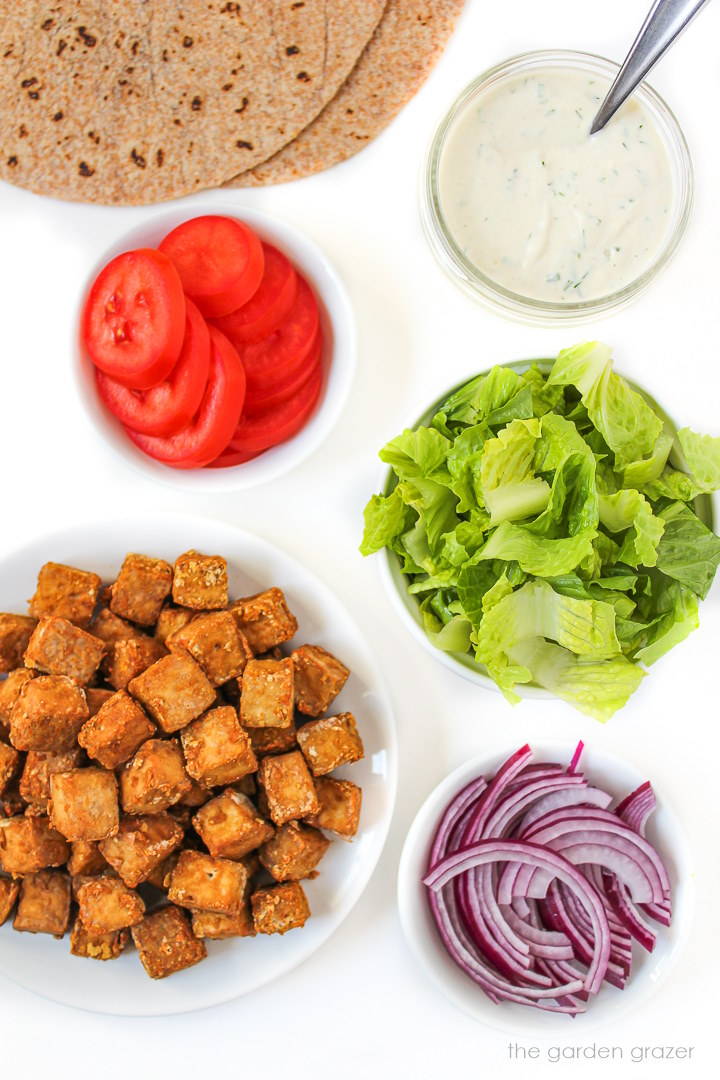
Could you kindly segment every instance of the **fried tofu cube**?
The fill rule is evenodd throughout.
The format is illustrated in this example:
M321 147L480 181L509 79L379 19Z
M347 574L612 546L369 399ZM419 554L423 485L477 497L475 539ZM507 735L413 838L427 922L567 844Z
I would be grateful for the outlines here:
M165 643L170 636L181 629L198 616L197 610L176 606L171 603L166 603L159 614L154 631L155 639Z
M191 782L192 786L188 792L182 796L177 805L193 809L202 806L212 797L212 791L206 786L191 778ZM186 760L186 772L187 770L187 758Z
M121 802L124 813L141 815L157 813L167 809L179 801L191 788L191 781L185 769L181 748L177 740L150 739L143 744L132 759L119 774Z
M52 828L49 818L45 816L18 816L0 820L0 865L5 872L14 876L35 873L39 870L64 864L70 853L69 845L63 836Z
M0 926L2 926L11 913L17 899L20 889L20 883L12 880L11 878L0 875Z
M65 619L53 616L41 619L32 634L25 655L25 663L27 667L49 674L68 676L81 685L88 684L99 666L105 653L104 643Z
M293 751L287 754L263 758L260 764L258 776L265 792L272 821L277 825L281 825L290 820L302 818L319 810L320 806L315 790L312 778L302 754L298 751Z
M242 690L240 704L240 721L246 728L270 727L283 729L292 725L294 713L294 688L292 660L288 658L280 661L270 660L261 661L251 660L243 673Z
M215 703L215 690L199 666L187 653L175 653L159 660L139 676L131 681L128 687L129 693L141 703L152 718L164 732L170 733L180 730L203 713Z
M117 833L119 822L118 791L117 781L113 773L101 768L89 767L53 774L50 778L50 817L52 825L69 841L92 841L104 839Z
M309 917L310 912L306 897L301 885L297 882L289 882L258 890L251 895L251 905L255 929L261 934L283 934L292 929L302 927Z
M176 850L153 869L146 879L145 884L151 885L158 889L167 892L169 882L169 878L177 863L179 858L180 852Z
M38 621L34 618L6 613L0 613L0 673L8 673L22 665L25 651Z
M28 751L19 785L19 792L31 808L35 808L42 814L48 813L50 798L50 777L55 773L66 772L79 767L81 760L81 751L76 747L69 750L57 753Z
M71 749L75 746L78 732L88 717L88 708L84 692L66 675L44 675L27 682L22 687L10 713L10 739L15 749L51 752L59 752Z
M235 937L254 937L256 933L248 898L244 903L240 912L234 915L213 912L199 911L192 911L191 915L193 932L196 937L202 939L222 940Z
M264 653L291 639L297 631L298 624L296 618L288 609L283 592L278 588L273 587L263 592L239 599L232 604L230 609L247 639L254 654Z
M139 704L133 700L126 691L120 690L109 698L101 707L97 714L85 723L78 734L78 743L87 750L88 755L107 769L114 770L129 760L144 742L155 734L156 729Z
M185 850L180 853L178 862L169 879L168 897L171 902L186 908L236 915L242 909L247 882L247 869L243 864L192 850Z
M85 687L85 694L90 718L94 717L105 702L113 696L114 690L101 688Z
M0 740L0 795L4 794L19 771L22 763L22 760L19 753L10 746Z
M257 770L257 761L251 747L248 735L242 728L233 706L221 706L210 710L187 726L180 734L187 770L190 776L208 787L231 783Z
M99 843L99 851L129 888L135 888L142 882L182 844L184 831L165 813L151 815L121 818L118 834Z
M30 603L30 615L39 619L52 616L62 617L82 628L87 628L94 611L102 583L100 577L96 574L53 562L49 562L40 569L35 593Z
M9 722L12 709L24 685L36 677L36 673L24 668L20 668L9 673L4 681L0 681L0 733L6 737L9 735Z
M71 931L70 938L71 954L76 956L104 961L115 959L120 955L129 940L129 931L123 930L106 933L98 933L88 930L82 923L79 916L75 921Z
M164 602L171 592L172 586L172 569L168 562L129 552L123 563L117 579L112 587L110 609L114 614L143 626L153 626L157 620Z
M318 717L325 713L343 688L350 674L349 669L330 653L320 646L304 645L291 653L295 679L295 704L300 712L311 717Z
M74 841L71 845L71 853L66 865L71 877L99 875L108 869L107 862L99 850L97 841Z
M354 717L351 713L343 713L335 716L309 722L298 730L298 744L314 776L321 776L344 764L353 763L363 758L364 750Z
M219 686L242 673L252 656L248 642L239 629L231 613L227 611L219 611L198 617L173 633L166 640L167 647L172 651L186 650L202 669L213 686Z
M259 759L265 756L282 753L286 753L297 748L297 730L293 719L291 724L284 728L273 727L259 728L246 728L255 755Z
M193 934L189 918L185 913L175 906L170 906L146 916L141 924L133 928L131 933L141 961L148 975L154 979L161 979L194 965L206 958L207 952L204 943Z
M104 876L85 884L79 889L77 898L80 918L84 926L93 932L100 933L108 933L137 925L142 921L145 911L145 904L137 893L126 886L118 877Z
M347 840L351 840L358 828L362 801L362 790L350 781L318 776L315 780L315 786L320 804L320 809L316 814L308 815L305 819L309 824L330 831Z
M258 852L259 861L277 881L298 881L302 879L315 876L315 869L327 850L329 843L328 839L317 829L296 821L290 821L279 828L273 837L261 846Z
M117 690L126 689L129 683L166 655L168 651L162 643L148 637L139 637L118 642L111 646L106 665L107 681Z
M228 580L226 560L219 556L208 556L191 550L177 557L174 565L172 593L175 604L196 610L216 610L226 608L228 604Z
M66 874L56 870L44 870L23 877L17 910L13 924L14 931L51 934L58 938L62 937L68 928L70 917L71 892L70 881Z
M125 640L145 637L144 632L127 620L122 618L114 613L106 606L98 610L91 623L90 630L92 634L107 645L112 645Z
M232 789L228 789L198 809L193 819L194 827L212 856L238 860L270 839L274 832L272 825L261 817L248 797Z

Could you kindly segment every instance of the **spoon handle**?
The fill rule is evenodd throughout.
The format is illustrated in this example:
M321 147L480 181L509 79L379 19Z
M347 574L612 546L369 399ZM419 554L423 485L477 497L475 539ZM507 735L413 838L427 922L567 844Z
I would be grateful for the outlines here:
M606 124L622 104L708 0L655 0L618 74L592 123L589 133L594 134Z

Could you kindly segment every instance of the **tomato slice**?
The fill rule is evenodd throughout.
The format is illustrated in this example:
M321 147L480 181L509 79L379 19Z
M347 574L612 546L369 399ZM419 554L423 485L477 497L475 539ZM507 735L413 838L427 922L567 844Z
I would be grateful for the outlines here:
M320 364L311 378L294 398L254 417L242 416L235 432L228 444L228 452L249 454L267 449L292 437L303 427L312 413L319 398L322 385L322 369Z
M298 290L295 304L289 316L279 329L259 342L245 345L234 341L246 372L248 387L252 394L260 394L269 392L294 375L303 364L315 341L319 326L319 314L315 297L305 280L298 275Z
M137 446L150 456L176 468L185 469L203 466L213 460L224 450L237 427L242 410L245 394L245 375L236 351L227 339L215 327L210 327L210 367L207 385L197 414L189 424L173 435L162 437L149 436L126 429L126 433Z
M106 406L125 427L140 433L162 436L173 434L191 422L200 405L207 382L210 364L210 338L206 322L193 302L187 298L185 336L179 358L166 380L145 391L133 391L98 370L96 376L99 394Z
M258 341L277 330L293 308L297 293L297 275L290 261L277 248L263 242L264 264L263 276L258 290L242 307L216 320L215 324L236 346Z
M264 255L259 237L244 223L232 218L216 215L208 215L192 219L178 226L165 237L159 246L160 250L172 261L179 275L184 291L197 305L203 315L208 318L226 315L246 303L258 289L263 275Z
M301 367L286 380L270 391L252 393L248 388L244 406L244 416L255 416L279 405L295 396L309 380L314 373L320 359L322 351L322 334L318 332L309 354L303 361Z
M185 330L185 298L177 271L165 255L153 249L139 249L118 255L100 271L91 288L83 312L81 330L84 343L91 360L103 372L129 388L145 390L165 379L178 359Z

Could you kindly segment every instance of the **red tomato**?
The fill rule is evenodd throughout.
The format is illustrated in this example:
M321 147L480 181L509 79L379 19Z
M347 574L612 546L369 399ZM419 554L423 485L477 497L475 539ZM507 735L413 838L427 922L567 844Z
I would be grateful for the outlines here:
M294 268L287 258L273 246L263 242L264 264L263 277L257 292L241 307L227 315L215 320L215 324L236 346L257 341L276 331L291 311L297 294L297 276Z
M184 291L197 305L206 318L223 316L245 304L257 291L263 275L264 257L261 242L255 233L241 221L226 217L211 215L192 219L178 226L165 237L159 246L160 250L172 261L180 277Z
M213 460L224 450L237 427L245 397L245 376L237 353L228 340L215 327L209 327L211 348L209 378L199 409L192 422L175 434L164 438L140 434L126 429L127 434L136 445L150 456L176 468L187 469L202 466Z
M254 417L242 416L236 430L227 447L228 452L250 454L270 448L296 434L308 420L318 400L322 384L322 368L318 365L317 371L293 399Z
M141 249L122 253L105 266L92 285L82 316L82 337L91 360L102 371L131 389L148 389L165 379L178 359L185 331L185 299L178 273L165 255L153 249Z
M315 341L319 325L318 307L312 292L304 279L298 276L298 290L295 304L289 316L279 329L259 342L245 345L235 343L246 373L248 388L254 395L272 391L280 384L292 377L304 363Z
M272 390L253 394L248 389L244 406L244 416L253 416L273 408L294 397L310 379L319 363L322 351L322 334L318 331L313 346L297 372Z
M207 464L206 468L222 468L234 466L245 463L259 456L261 452L254 453L234 452L226 449L213 461Z
M178 361L166 380L146 391L133 391L101 372L96 372L99 393L104 403L123 425L136 432L159 436L171 435L190 423L200 405L207 382L210 364L210 339L207 325L194 303L187 298L185 336Z

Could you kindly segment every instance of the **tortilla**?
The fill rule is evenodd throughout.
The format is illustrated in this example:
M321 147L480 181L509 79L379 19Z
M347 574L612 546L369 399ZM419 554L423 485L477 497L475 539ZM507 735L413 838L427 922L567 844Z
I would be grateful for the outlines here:
M229 181L227 186L237 187L256 186L285 182L315 173L347 159L356 153L384 129L422 86L445 47L465 0L388 0L384 14L354 69L335 97L309 126L291 142L267 161Z
M0 177L42 194L83 201L119 204L141 204L175 197L217 185L270 156L308 125L337 91L356 62L382 14L386 0L105 0L55 1L27 0L0 9Z

